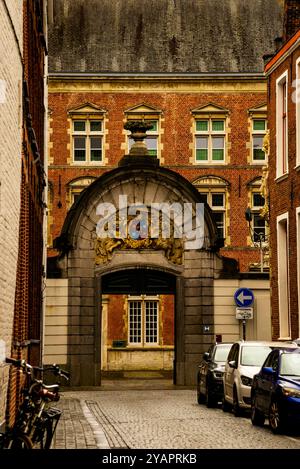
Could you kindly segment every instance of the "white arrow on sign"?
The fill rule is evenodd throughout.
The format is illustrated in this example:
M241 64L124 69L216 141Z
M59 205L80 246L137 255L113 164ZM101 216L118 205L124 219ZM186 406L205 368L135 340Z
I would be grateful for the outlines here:
M252 296L250 296L244 295L244 292L243 291L236 297L238 301L240 301L243 305L244 301L245 300L252 300Z

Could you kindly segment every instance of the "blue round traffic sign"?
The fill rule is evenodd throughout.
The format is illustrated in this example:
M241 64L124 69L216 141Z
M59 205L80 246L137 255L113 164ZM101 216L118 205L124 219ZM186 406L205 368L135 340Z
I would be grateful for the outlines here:
M253 291L247 288L240 288L235 292L234 297L235 302L238 307L248 307L252 305L254 300L254 295Z

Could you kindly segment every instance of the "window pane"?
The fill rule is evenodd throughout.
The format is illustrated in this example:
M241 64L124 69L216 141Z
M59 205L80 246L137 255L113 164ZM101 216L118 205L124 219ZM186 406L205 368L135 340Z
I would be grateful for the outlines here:
M257 214L253 214L253 219L254 241L257 242L261 239L264 241L265 235L265 220Z
M141 302L137 301L130 301L129 304L129 342L132 343L141 343Z
M206 203L208 202L207 199L207 195L209 194L205 193L201 193L201 195L203 199Z
M212 131L224 131L224 121L222 120L213 120L212 123Z
M102 138L100 137L91 137L90 139L91 145L91 149L101 149L102 147Z
M73 127L75 132L85 132L86 126L86 122L84 121L74 121L73 123Z
M151 136L147 136L145 140L146 145L148 149L150 155L153 156L157 156L157 144L158 140L157 137Z
M224 160L224 137L213 137L212 140L212 160L216 161L216 160L220 161Z
M263 143L263 136L253 136L253 159L256 160L265 160L265 154L262 149Z
M218 237L222 238L226 237L224 235L224 212L219 212L213 211L212 214L212 216L216 224Z
M102 161L102 150L92 150L91 148L91 161Z
M158 121L149 121L149 123L151 123L153 127L153 128L148 131L149 132L157 132L158 125Z
M93 132L100 132L102 129L102 121L90 121L90 131Z
M197 149L196 152L196 160L203 161L207 161L208 159L208 150L204 149Z
M158 307L158 303L155 301L146 301L146 307L145 330L145 343L157 343L158 341L158 329L157 325Z
M208 121L206 120L197 120L196 123L196 131L208 131Z
M224 205L224 194L220 193L212 193L212 207L216 206L219 207L223 207Z
M84 137L74 137L74 161L85 161L86 159L86 138Z
M253 130L259 130L263 131L265 130L265 126L266 122L265 120L254 120L253 123Z
M265 204L265 200L263 196L259 193L253 193L253 206L256 207L263 207Z

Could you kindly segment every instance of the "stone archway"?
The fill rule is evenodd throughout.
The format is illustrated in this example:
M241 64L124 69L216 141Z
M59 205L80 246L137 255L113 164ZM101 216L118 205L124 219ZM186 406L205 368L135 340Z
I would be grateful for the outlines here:
M204 243L201 249L183 250L182 263L174 263L161 248L151 248L119 249L117 245L108 260L96 265L95 247L97 218L96 209L100 202L116 204L120 194L126 194L130 203L138 202L147 206L154 202L176 202L180 204L201 202L201 197L195 188L187 181L176 173L169 170L151 165L146 166L143 161L125 165L103 175L84 191L67 216L61 235L56 241L56 245L61 251L60 265L63 277L68 279L68 316L78 315L82 318L89 317L94 334L85 334L80 331L70 333L67 353L68 357L68 364L72 374L72 385L99 385L100 381L99 363L100 359L99 328L99 299L101 295L101 277L105 274L122 270L144 268L167 272L176 276L176 383L182 385L190 385L195 382L196 366L202 353L214 339L213 318L213 279L215 274L223 265L216 253L215 228L211 219L210 212L207 206L205 212Z
M202 353L214 339L213 280L216 272L222 268L222 260L217 256L218 242L209 207L205 204L201 233L193 231L199 243L192 243L191 229L185 230L183 239L179 228L190 221L194 227L199 221L197 209L203 206L201 196L192 184L173 171L159 167L158 160L149 156L145 145L142 141L149 125L142 122L129 122L124 127L131 130L135 142L130 151L120 162L118 168L106 173L84 190L69 212L64 224L62 232L55 245L60 251L60 267L64 278L68 280L68 321L70 332L67 347L67 359L72 376L72 385L99 385L101 380L100 364L101 360L101 309L102 284L107 275L113 276L138 270L147 278L146 272L161 273L156 275L173 276L175 296L175 382L180 385L194 384L196 379L196 367ZM86 324L86 316L90 327L73 329L72 318L75 314L80 324ZM140 219L128 219L127 214L133 215L127 207L138 207ZM104 217L103 207L113 211L99 225L99 215ZM164 233L164 227L172 220L173 232ZM110 236L103 238L103 225L111 229ZM125 222L120 213L124 214L123 198L126 198L126 213ZM170 210L166 219L163 214L165 206L173 211L173 217ZM151 230L148 226L148 211L151 207ZM147 225L146 234L141 235L142 224ZM157 226L152 219L152 207L156 216Z

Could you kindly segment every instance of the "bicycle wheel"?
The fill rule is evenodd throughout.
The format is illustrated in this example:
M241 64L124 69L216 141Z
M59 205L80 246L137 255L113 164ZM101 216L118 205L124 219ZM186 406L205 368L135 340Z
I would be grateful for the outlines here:
M8 449L18 450L21 449L31 449L33 448L33 444L31 440L28 436L24 434L19 434L21 435L17 435L13 436L13 438L9 443L7 447L8 447Z
M36 446L37 446L41 449L50 449L53 434L52 427L52 421L48 421L39 431L38 437L35 440L37 444Z

